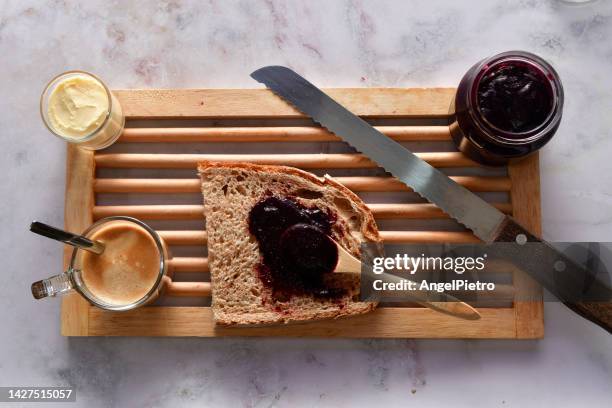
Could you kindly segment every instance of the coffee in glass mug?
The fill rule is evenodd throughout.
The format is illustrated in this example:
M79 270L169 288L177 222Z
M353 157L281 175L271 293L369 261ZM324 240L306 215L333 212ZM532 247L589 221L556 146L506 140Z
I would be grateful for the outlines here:
M73 252L69 268L62 274L32 284L32 293L36 299L76 291L94 305L104 309L118 311L129 310L150 302L156 298L162 288L167 269L168 252L165 244L157 233L141 221L130 217L117 216L105 218L95 223L83 233L86 238L103 243L106 247L101 255L76 248Z

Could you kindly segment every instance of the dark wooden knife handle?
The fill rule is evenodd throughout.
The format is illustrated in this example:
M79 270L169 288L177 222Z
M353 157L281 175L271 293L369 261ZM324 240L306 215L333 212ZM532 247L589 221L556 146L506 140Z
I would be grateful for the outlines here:
M548 260L557 258L565 263L567 269L563 273L568 275L579 284L583 283L586 276L589 272L583 267L577 264L566 256L545 243L539 238L532 234L517 222L512 217L506 216L495 237L494 242L543 242L540 252L535 254L529 254L533 259L522 261L525 265L531 262L537 262L539 258ZM612 303L608 301L577 301L561 296L564 304L572 310L583 317L602 327L610 333L612 333ZM612 291L608 286L599 282L595 282L598 286L597 293L599 293L601 299L610 299L609 293ZM554 285L551 272L550 283Z
M565 305L572 310L583 317L595 323L606 330L612 335L612 303L608 302L564 302Z

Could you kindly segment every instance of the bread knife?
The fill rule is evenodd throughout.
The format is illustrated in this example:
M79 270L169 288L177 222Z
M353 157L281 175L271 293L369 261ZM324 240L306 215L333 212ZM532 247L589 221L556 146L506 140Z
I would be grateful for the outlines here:
M540 249L536 254L529 254L532 265L555 259L555 264L563 266L564 279L562 284L555 280L552 271L545 268L531 268L527 271L534 279L565 303L570 309L612 333L612 303L606 300L612 299L612 291L608 285L583 267L531 233L510 216L506 215L423 160L397 142L387 137L362 119L352 113L304 78L289 68L281 66L266 66L251 73L251 77L263 84L283 99L365 155L427 200L468 228L485 243L502 242L515 242L519 245L529 242L542 242ZM576 284L590 281L589 292L602 301L581 301L576 298Z

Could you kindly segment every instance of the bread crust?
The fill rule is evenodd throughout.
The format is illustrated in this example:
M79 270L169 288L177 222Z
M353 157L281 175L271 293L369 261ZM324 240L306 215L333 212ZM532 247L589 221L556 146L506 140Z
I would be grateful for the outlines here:
M335 181L330 176L318 177L308 172L293 167L276 165L265 165L241 162L225 162L203 161L198 164L198 173L202 176L213 169L242 170L270 175L290 175L299 177L323 189L329 188L338 192L355 206L361 216L360 230L361 234L366 241L377 243L382 242L372 213L359 197L343 185ZM265 325L283 323L297 323L322 319L337 318L366 313L376 308L376 303L366 302L348 301L343 307L330 310L324 309L314 311L310 309L306 311L292 309L291 314L287 315L270 310L251 313L246 317L241 315L237 316L232 313L226 313L220 308L215 308L215 299L213 298L213 309L216 323L224 325ZM215 293L215 289L213 284L213 297Z

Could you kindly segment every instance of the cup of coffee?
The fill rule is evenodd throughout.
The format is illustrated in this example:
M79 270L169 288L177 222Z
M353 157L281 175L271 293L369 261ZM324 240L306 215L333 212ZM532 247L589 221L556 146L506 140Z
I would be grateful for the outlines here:
M64 273L33 283L32 289L33 296L37 299L73 292L77 292L92 304L103 309L117 311L130 310L150 302L157 298L163 286L168 269L168 253L167 246L159 235L146 224L134 218L122 216L116 216L101 219L82 233L88 239L101 242L105 247L104 252L99 255L76 247L73 251L69 267Z

